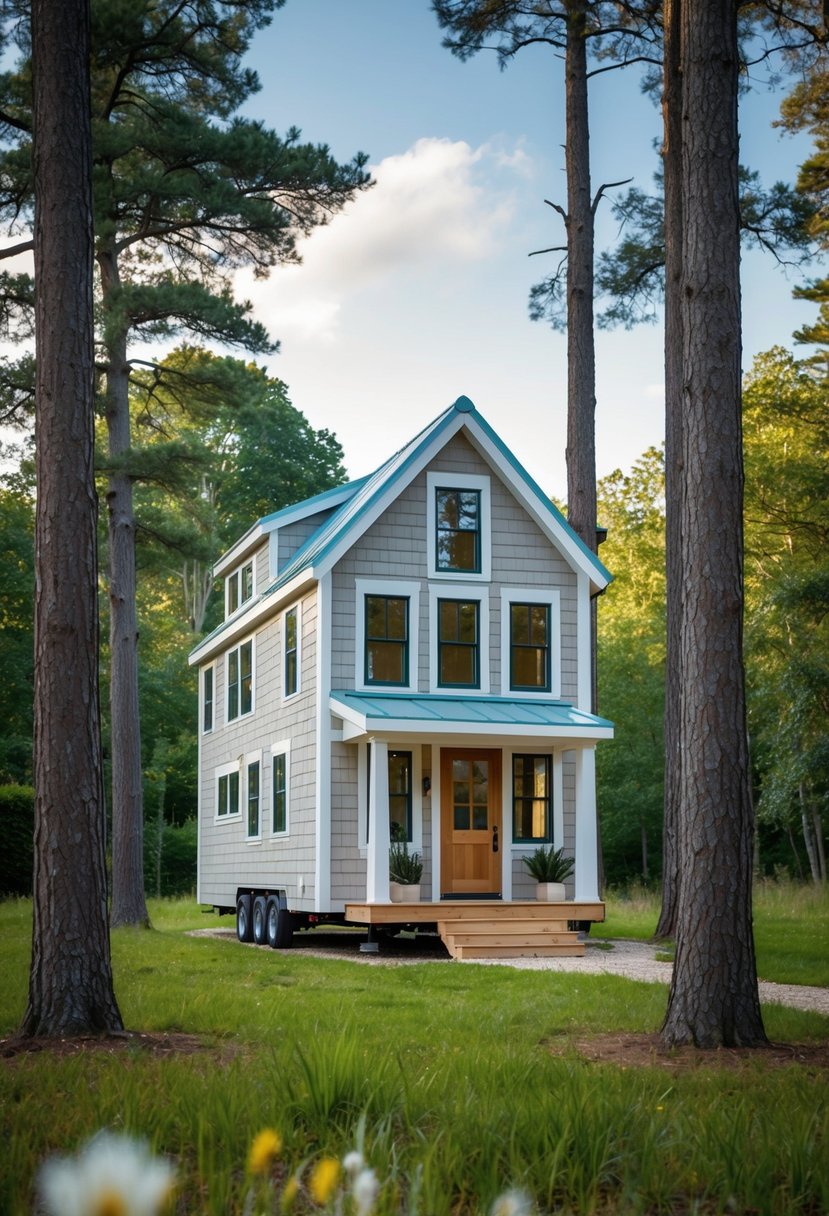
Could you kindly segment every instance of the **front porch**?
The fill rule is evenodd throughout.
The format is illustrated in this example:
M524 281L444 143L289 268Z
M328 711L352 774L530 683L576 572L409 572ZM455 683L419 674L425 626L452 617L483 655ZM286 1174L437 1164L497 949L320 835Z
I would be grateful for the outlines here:
M603 922L606 912L602 902L572 901L549 903L535 901L453 900L433 902L401 903L348 902L345 908L346 922L369 926L417 925L436 924L439 933L451 956L458 959L573 956L583 957L585 945L568 923L576 921Z

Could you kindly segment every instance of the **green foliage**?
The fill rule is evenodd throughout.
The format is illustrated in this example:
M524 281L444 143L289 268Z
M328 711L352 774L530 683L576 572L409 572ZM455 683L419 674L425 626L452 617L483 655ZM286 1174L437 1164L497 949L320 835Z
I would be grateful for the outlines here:
M563 883L573 874L575 866L573 858L564 855L563 848L555 849L552 845L548 847L540 846L530 855L522 859L525 867L530 875L539 883Z
M423 865L420 853L409 854L407 841L391 843L389 854L389 880L404 885L416 885L420 883L422 877Z
M0 852L0 896L13 895L17 896L30 895L32 890L33 866L34 792L31 787L4 784L0 788L0 834L4 844Z
M156 866L159 843L158 836L159 824L151 821L146 824L144 838L144 859L145 887L149 894L165 898L193 894L196 885L197 847L197 823L194 817L179 826L163 822L161 826L160 857L160 891L156 889ZM152 816L152 798L147 798L147 813Z

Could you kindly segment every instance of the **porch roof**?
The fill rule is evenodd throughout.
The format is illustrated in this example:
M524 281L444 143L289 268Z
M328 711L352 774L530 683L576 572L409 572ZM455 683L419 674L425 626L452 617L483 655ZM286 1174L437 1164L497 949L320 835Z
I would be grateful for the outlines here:
M330 711L344 720L344 739L351 740L373 734L398 734L525 737L589 742L613 738L613 725L610 721L578 709L567 702L485 696L415 695L334 690L330 695Z

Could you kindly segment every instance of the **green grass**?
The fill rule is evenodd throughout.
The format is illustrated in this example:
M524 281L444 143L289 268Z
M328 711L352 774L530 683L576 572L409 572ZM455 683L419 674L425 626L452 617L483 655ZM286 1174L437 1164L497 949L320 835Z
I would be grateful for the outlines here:
M829 937L829 890L810 885L806 886L787 881L779 882L764 881L756 885L753 896L755 943L759 978L780 983L829 987L829 951L825 948ZM635 887L627 891L607 893L607 921L595 930L596 936L648 940L652 938L659 917L660 897L656 891Z
M377 1216L451 1216L488 1211L494 1197L510 1185L527 1188L543 1212L644 1216L668 1212L710 1214L750 1210L764 1216L829 1211L829 1178L823 1164L829 1137L825 1075L796 1065L771 1072L759 1060L737 1073L703 1068L676 1076L658 1067L634 1069L587 1063L566 1047L571 1035L609 1031L655 1031L665 1011L666 988L610 977L433 963L388 967L244 947L233 940L188 936L183 930L206 924L191 904L151 904L154 932L119 930L112 936L116 991L127 1026L145 1031L183 1031L203 1036L205 1051L160 1060L135 1047L114 1057L100 1054L62 1058L39 1052L1 1062L0 1080L0 1211L15 1216L32 1211L32 1180L37 1166L51 1151L71 1151L101 1126L135 1133L177 1160L181 1182L178 1213L234 1216L244 1208L243 1162L251 1139L265 1124L279 1128L290 1168L320 1152L344 1153L358 1141L384 1181ZM0 904L0 1033L17 1026L25 1005L31 908L26 901ZM768 1005L763 1012L773 1041L828 1041L829 1019ZM552 1055L550 1044L564 1044L564 1055Z

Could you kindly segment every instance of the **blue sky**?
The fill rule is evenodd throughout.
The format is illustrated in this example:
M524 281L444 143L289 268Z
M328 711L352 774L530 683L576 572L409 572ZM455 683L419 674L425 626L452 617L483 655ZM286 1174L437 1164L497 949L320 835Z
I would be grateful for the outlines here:
M360 149L368 154L377 185L303 245L303 267L279 269L263 284L241 275L239 286L282 347L268 367L288 383L291 399L315 427L328 427L339 436L352 477L369 471L463 392L472 400L545 490L561 498L565 495L566 337L527 317L527 292L552 264L552 258L528 257L530 251L564 243L562 221L542 200L564 201L562 62L547 48L527 49L502 73L492 52L462 63L441 47L441 32L426 0L289 0L268 30L256 35L250 59L263 85L246 110L281 132L295 123L307 140L325 142L344 160ZM630 466L640 453L663 439L662 326L655 325L597 335L597 454L599 475ZM631 70L600 75L590 85L592 186L629 177L645 189L651 185L660 120L657 108L640 93L638 76ZM748 254L743 265L744 364L773 344L791 345L792 330L814 317L814 307L790 299L799 273L777 270L767 256ZM741 159L770 181L792 178L810 145L772 130L781 97L758 87L741 105ZM613 242L618 230L607 202L600 209L596 247Z

